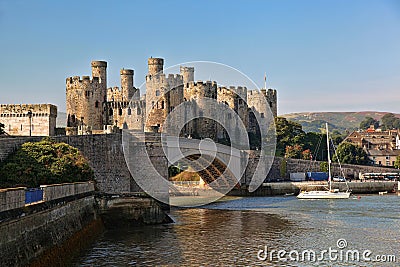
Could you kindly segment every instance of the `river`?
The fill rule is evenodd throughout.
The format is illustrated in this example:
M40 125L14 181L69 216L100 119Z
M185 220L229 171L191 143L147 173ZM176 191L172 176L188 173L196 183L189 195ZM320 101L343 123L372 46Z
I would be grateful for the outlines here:
M361 198L353 198L345 200L299 200L294 197L251 197L213 203L202 208L182 209L172 209L170 215L176 223L166 225L146 226L130 229L108 230L74 262L74 266L400 266L400 195L362 195Z

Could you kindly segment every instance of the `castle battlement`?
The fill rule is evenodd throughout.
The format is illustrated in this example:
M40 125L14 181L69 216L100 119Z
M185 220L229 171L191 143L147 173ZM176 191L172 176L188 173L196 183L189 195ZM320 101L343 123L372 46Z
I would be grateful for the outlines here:
M100 84L99 77L93 77L91 80L90 76L81 76L83 77L77 76L72 76L74 77L70 77L66 78L66 83L67 89L91 89L89 88L85 88L89 85L88 84L92 85L96 85Z
M205 81L199 80L195 82L193 81L189 82L188 84L189 89L191 88L189 87L194 87L206 85L217 86L217 82L215 81Z
M49 104L1 104L0 107L0 113L2 117L6 117L8 115L20 115L17 117L25 117L29 116L28 113L30 111L32 112L32 116L49 116L56 117L57 115L57 108L55 105Z

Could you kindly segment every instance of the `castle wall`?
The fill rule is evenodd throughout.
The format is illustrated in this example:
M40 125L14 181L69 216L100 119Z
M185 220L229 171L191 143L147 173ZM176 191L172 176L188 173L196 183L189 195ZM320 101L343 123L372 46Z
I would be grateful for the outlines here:
M109 125L115 125L121 129L131 129L144 131L144 122L146 109L146 105L145 101L141 100L129 102L126 101L120 102L109 102L103 103L106 111L106 118L105 122Z
M4 129L6 133L10 135L23 136L29 136L31 131L31 136L51 136L55 135L56 122L57 112L57 106L50 104L23 104L21 105L0 105L0 122L6 125ZM31 119L28 113L30 110L32 112Z

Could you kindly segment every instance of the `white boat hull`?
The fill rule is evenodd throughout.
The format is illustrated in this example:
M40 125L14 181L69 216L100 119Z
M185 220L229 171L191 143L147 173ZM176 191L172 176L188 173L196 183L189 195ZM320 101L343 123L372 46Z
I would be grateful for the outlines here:
M305 192L301 192L297 197L297 198L302 199L348 199L350 196L350 192L341 192L323 191L309 191Z

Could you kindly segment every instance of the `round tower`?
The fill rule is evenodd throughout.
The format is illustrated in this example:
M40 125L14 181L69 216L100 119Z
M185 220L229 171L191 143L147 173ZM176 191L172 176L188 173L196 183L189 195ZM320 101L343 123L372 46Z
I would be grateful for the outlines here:
M123 96L127 98L128 101L132 98L135 92L134 83L134 70L130 69L121 69L120 71L121 85L121 89Z
M154 75L158 73L163 73L163 71L164 59L160 58L152 58L152 57L148 59L148 75Z
M190 67L180 66L180 74L181 74L183 78L183 83L185 87L188 83L195 81L194 80L194 67Z
M106 90L107 86L107 70L106 72L107 66L107 62L103 61L93 61L91 62L92 72L92 77L98 77L99 79L99 83L101 83Z

